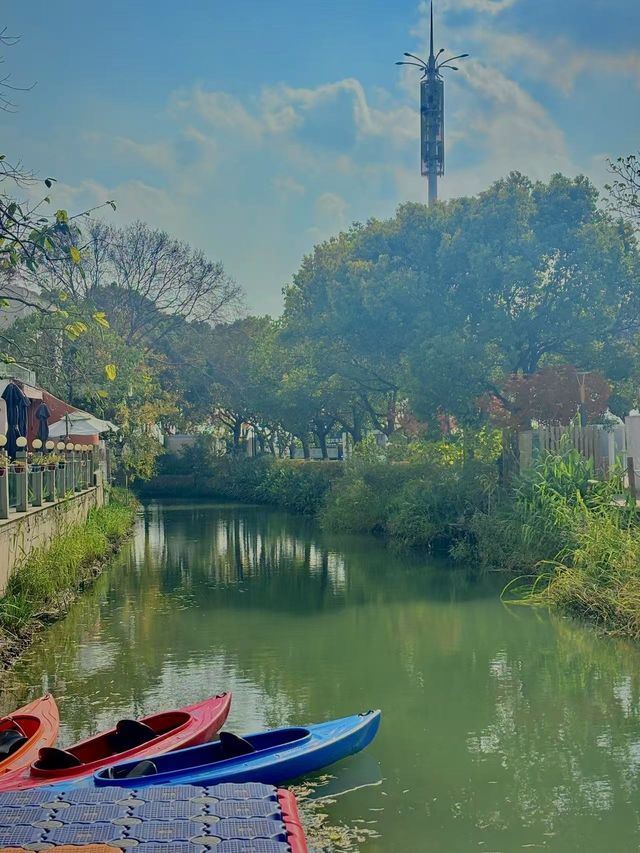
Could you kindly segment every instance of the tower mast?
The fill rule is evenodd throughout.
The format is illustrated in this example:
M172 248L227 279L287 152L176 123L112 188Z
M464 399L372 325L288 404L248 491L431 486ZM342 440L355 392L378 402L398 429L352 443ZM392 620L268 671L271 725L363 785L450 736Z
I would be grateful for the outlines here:
M427 177L428 185L428 205L434 204L438 197L438 178L444 175L445 148L444 143L444 81L440 71L445 68L456 71L457 67L449 64L454 60L466 58L469 54L463 54L439 61L443 49L435 53L434 38L433 2L431 2L430 13L430 54L427 62L409 52L403 55L417 61L400 61L396 65L411 65L419 68L423 75L420 84L421 144L421 174Z
M438 158L438 129L442 128L441 136L442 154L442 172L444 175L444 111L443 108L440 117L434 116L435 121L428 121L427 134L428 132L426 166L428 186L428 202L430 206L436 202L438 197L438 179L439 175ZM441 98L442 108L444 104L444 87L441 79L438 74L434 49L433 1L430 7L430 53L427 65L427 74L425 80L431 90L439 88L441 92ZM421 105L421 111L425 108Z

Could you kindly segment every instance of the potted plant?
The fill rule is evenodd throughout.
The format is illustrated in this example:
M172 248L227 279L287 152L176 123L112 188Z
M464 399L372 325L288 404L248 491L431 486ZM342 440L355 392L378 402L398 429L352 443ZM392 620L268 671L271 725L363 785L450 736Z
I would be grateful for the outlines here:
M32 471L37 472L44 468L48 461L47 455L42 453L36 453L34 452L31 456L30 463Z
M8 468L10 464L10 460L7 453L5 449L0 449L0 477L5 476Z
M14 462L14 469L15 473L19 474L25 471L25 459L16 459Z
M49 453L45 455L46 463L46 467L50 470L55 470L58 466L60 459L59 454Z

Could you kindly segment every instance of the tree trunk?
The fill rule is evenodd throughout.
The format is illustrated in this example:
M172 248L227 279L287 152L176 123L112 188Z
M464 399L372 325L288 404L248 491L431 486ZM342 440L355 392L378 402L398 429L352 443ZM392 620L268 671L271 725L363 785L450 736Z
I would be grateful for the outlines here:
M396 416L397 412L396 407L396 400L397 396L396 392L391 392L389 395L386 418L386 428L385 433L388 439L396 431Z
M241 434L242 421L239 419L235 419L232 430L233 440L233 455L239 455Z
M303 455L305 460L310 460L310 451L309 442L307 437L301 437L300 439L302 444L303 450Z
M327 434L324 430L317 430L315 433L319 443L323 460L328 459L327 440L326 442Z
M353 425L351 433L353 439L356 444L361 442L363 437L362 432L362 415L354 410L353 415Z

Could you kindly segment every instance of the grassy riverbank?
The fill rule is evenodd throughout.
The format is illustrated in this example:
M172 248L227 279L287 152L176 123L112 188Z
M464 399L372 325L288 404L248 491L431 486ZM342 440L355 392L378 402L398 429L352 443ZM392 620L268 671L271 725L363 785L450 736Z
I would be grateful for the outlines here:
M551 606L593 622L606 632L640 639L640 529L635 502L625 504L620 499L622 488L621 476L615 475L606 483L594 481L591 467L575 450L567 449L560 453L544 455L517 483L508 501L504 501L493 514L474 516L469 540L473 551L483 564L528 573L515 579L505 588L504 599L534 605Z
M194 479L201 492L241 501L266 503L316 517L327 529L380 534L404 546L444 550L457 560L519 576L505 589L505 599L535 605L549 605L592 621L606 631L640 639L640 529L635 508L616 505L614 500L622 489L619 475L604 483L594 481L591 465L569 446L556 453L540 457L531 469L506 488L499 488L497 465L490 459L463 459L460 454L437 453L419 462L385 462L374 454L362 454L347 462L295 462L264 457L239 460L219 460Z
M10 578L4 595L0 600L0 669L10 665L30 642L35 632L46 623L55 620L65 613L77 593L93 581L108 560L132 529L137 503L126 492L114 491L107 506L92 510L85 524L72 527L60 533L47 547L36 550L17 568Z

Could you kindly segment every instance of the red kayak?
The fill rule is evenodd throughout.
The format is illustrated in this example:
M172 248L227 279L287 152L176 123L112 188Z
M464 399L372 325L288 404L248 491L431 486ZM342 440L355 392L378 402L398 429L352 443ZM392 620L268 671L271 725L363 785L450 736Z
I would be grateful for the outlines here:
M0 778L4 777L8 772L26 768L37 758L40 748L53 746L57 737L59 725L59 715L56 703L52 696L48 694L17 710L12 714L0 719Z
M108 766L116 761L144 758L165 752L201 744L211 739L222 727L229 713L231 698L231 693L225 693L179 710L158 713L136 720L122 720L111 730L88 739L64 750L48 747L42 748L36 761L29 766L0 776L0 790L14 790L78 779L92 774L97 770Z

